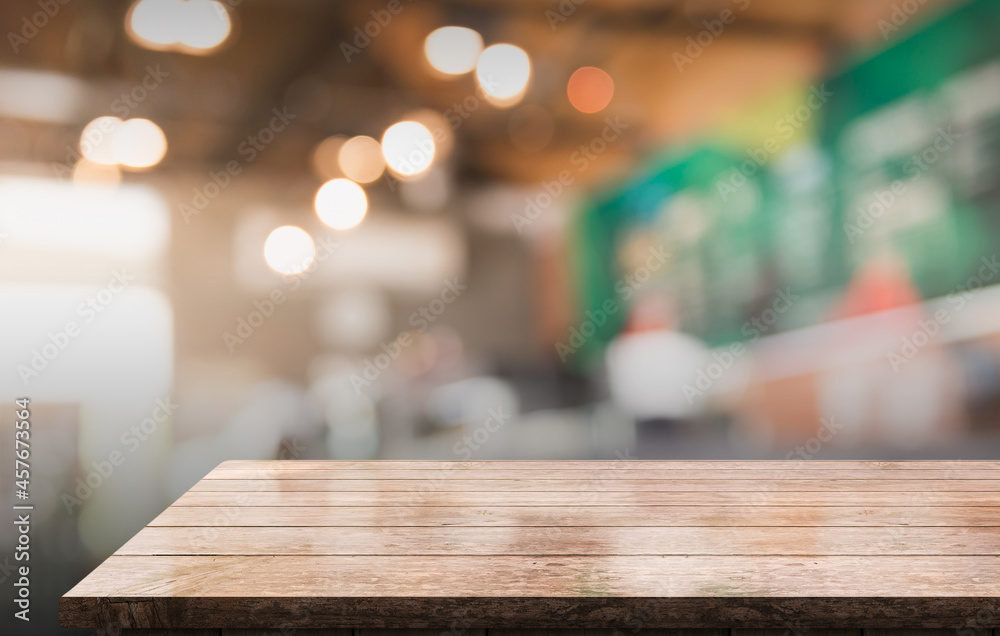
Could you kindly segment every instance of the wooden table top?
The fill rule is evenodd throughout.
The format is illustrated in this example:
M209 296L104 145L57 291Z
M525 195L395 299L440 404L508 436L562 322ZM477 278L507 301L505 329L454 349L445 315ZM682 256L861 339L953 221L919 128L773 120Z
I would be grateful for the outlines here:
M60 619L63 626L145 628L441 628L460 620L465 627L522 628L608 628L639 624L659 628L763 627L978 628L1000 624L1000 461L815 461L757 462L682 461L444 462L428 461L225 461L61 598Z

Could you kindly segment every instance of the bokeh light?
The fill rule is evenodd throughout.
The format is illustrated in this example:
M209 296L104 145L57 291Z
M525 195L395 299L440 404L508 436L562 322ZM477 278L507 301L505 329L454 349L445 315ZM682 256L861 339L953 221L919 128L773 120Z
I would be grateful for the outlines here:
M214 50L226 41L232 30L232 24L227 10L223 4L215 0L137 0L132 6L126 19L126 30L134 41L145 48L156 50L175 50L187 53L202 54Z
M317 214L325 224L335 229L344 230L357 226L364 218L368 208L368 201L364 190L356 183L348 179L332 179L321 186L316 195L314 203Z
M385 167L385 162L379 142L369 136L357 136L348 140L341 145L338 152L338 164L340 169L346 177L360 183L369 183L375 181L383 174Z
M567 86L567 95L572 106L577 110L584 113L595 113L605 108L610 102L614 94L614 83L610 75L601 69L594 67L581 67L574 72L569 79Z
M311 157L311 166L315 174L325 181L345 176L339 165L339 153L342 146L347 141L347 137L343 135L334 135L323 140L314 150Z
M231 23L228 12L222 4L213 0L186 0L185 28L181 33L179 39L180 43L197 50L204 51L213 49L224 43L231 31Z
M281 274L292 275L300 273L308 268L315 259L315 246L309 234L299 227L293 226L282 226L272 231L267 238L264 245L264 257L269 267Z
M109 116L96 118L86 125L81 134L79 146L81 153L86 159L99 164L112 165L117 163L112 147L113 136L123 122L120 118Z
M132 119L122 122L111 139L112 153L116 162L130 168L141 169L152 167L161 161L167 150L167 140L162 130L153 122L147 119Z
M505 107L514 105L523 97L531 77L531 64L527 53L519 47L509 44L497 44L484 49L478 60L476 70L477 81L489 101L495 105Z
M389 168L397 175L403 177L413 177L422 173L430 167L434 159L435 153L435 144L431 132L422 124L412 121L403 121L390 126L385 132L381 141L383 155Z
M435 144L435 160L445 159L450 155L454 145L454 131L446 118L438 111L431 109L421 109L405 115L405 120L418 122L429 130Z
M471 71L475 68L477 60L483 49L483 40L479 33L469 28L454 26L445 26L437 29L427 36L424 45L425 56L432 67L443 73L451 75L463 74Z

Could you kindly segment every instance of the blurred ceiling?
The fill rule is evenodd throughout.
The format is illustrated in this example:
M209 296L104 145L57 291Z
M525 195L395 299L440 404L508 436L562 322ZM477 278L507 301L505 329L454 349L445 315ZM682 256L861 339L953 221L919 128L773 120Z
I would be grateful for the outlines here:
M15 48L9 40L10 32L21 32L25 18L40 10L38 1L14 0L0 3L0 21L8 40L0 48L0 65L5 69L54 71L82 78L78 106L60 122L5 121L0 129L0 160L61 161L89 119L108 114L116 100L152 71L163 79L128 115L154 119L165 131L171 146L161 171L202 170L234 158L240 143L271 120L273 108L285 109L297 117L260 162L277 176L307 173L310 153L318 142L330 134L366 134L378 138L386 127L413 109L431 108L450 116L456 132L456 171L463 180L536 183L567 168L573 152L600 134L608 116L628 126L621 143L612 144L598 166L584 177L598 179L625 169L631 156L691 137L736 109L784 85L807 82L844 59L884 45L880 22L899 10L894 0L722 0L686 1L616 0L402 1L401 10L378 28L379 33L347 61L341 43L354 44L358 31L385 13L389 0L338 2L322 0L230 0L236 32L223 49L206 57L144 50L133 43L121 28L131 2L124 0L75 0L62 5L28 41ZM435 73L423 57L422 40L434 29L451 23L478 29L487 44L515 42L532 56L533 80L525 99L512 109L499 109L477 100L473 77L446 78ZM583 114L571 108L565 93L566 80L578 66L603 67L617 82L611 105L598 114ZM947 0L928 0L894 37L931 16ZM719 37L701 37L706 46L695 44L699 33L718 27L718 18L728 9L735 17ZM677 53L691 55L691 64L678 64Z

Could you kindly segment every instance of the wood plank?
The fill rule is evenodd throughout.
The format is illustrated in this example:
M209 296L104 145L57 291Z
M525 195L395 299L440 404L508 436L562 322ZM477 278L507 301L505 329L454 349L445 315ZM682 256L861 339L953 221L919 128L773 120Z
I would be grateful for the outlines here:
M638 479L661 480L685 479L698 480L738 480L803 479L836 480L841 479L902 480L983 479L1000 481L1000 470L973 470L969 469L933 470L815 469L811 470L773 469L662 469L648 468L640 469L627 467L599 469L520 469L479 471L454 468L402 469L336 469L279 467L274 468L240 469L216 468L206 476L206 480L233 479L285 479L432 480L438 481L453 480L526 479L567 480L571 481L590 480L608 481Z
M584 627L597 621L616 625L640 603L648 612L650 627L755 627L781 625L793 611L802 626L838 628L861 623L873 627L951 627L978 613L989 613L990 620L999 620L996 595L1000 594L1000 557L911 556L769 557L539 557L199 556L112 556L63 597L59 611L64 625L180 628L224 624L230 627L250 627L287 622L290 626L341 627L364 621L368 627L437 627L444 616L464 616L473 627L506 622L505 627Z
M188 491L175 502L175 506L399 506L594 506L608 505L623 506L677 505L712 506L778 505L843 506L1000 506L1000 492L921 492L907 493L877 492L783 492L775 490L762 490L758 492L663 492L641 493L605 491L581 492L500 492L496 493L406 492L273 492L262 491L233 493Z
M816 558L725 556L673 557L620 556L612 557L436 557L312 556L113 556L66 594L72 597L207 596L307 597L354 598L373 596L406 597L547 597L580 598L597 592L606 597L686 597L715 596L783 597L794 589L797 596L838 598L895 597L959 598L992 592L994 599L1000 594L1000 557L924 556L833 556ZM489 572L490 576L466 576L471 572Z
M1000 526L1000 507L865 507L827 506L675 506L481 507L258 507L233 505L220 507L170 507L150 522L149 526L267 526L280 527L303 526L381 526L426 527L445 526L486 527L533 526L675 526L824 527L856 526L867 527L893 526L916 527L957 526L979 527Z
M260 636L276 629L302 629L304 636L624 636L627 629L640 636L778 636L733 630L781 630L784 636L888 636L857 632L864 629L977 629L1000 622L1000 462L666 462L644 461L578 462L233 462L219 466L61 599L60 620L65 626L207 630L215 636ZM721 630L727 633L676 631L696 628Z
M806 460L753 460L749 461L729 460L623 460L491 460L487 461L397 460L333 461L323 460L231 460L220 463L219 469L271 469L276 468L338 470L372 469L377 470L398 469L441 470L508 470L512 469L581 470L636 468L641 469L683 469L706 470L739 469L757 470L768 469L835 469L843 471L853 471L859 469L875 469L888 471L918 469L923 470L964 470L969 469L1000 470L1000 460L916 460L894 461Z
M632 527L563 527L395 528L239 527L217 528L146 527L117 551L116 555L259 555L326 556L343 555L452 556L475 555L498 556L595 556L690 555L779 555L786 556L907 555L1000 556L1000 528L860 528Z
M332 477L301 479L206 479L193 486L191 492L297 491L306 492L489 492L542 491L553 492L594 491L599 490L625 492L754 492L771 490L793 492L849 491L854 492L947 492L962 491L1000 492L1000 480L970 480L924 479L920 480L846 479L748 479L726 480L664 479L625 479L611 480L591 479L569 480L533 479L434 479L392 480L366 479L343 480Z

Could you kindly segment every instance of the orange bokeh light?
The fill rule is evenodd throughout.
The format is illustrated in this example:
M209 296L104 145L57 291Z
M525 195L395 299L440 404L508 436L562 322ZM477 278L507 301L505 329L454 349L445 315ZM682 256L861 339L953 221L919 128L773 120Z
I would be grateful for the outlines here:
M606 107L613 97L614 91L614 82L608 73L596 67L581 67L572 74L567 85L567 95L572 106L579 111L586 113L595 113Z

